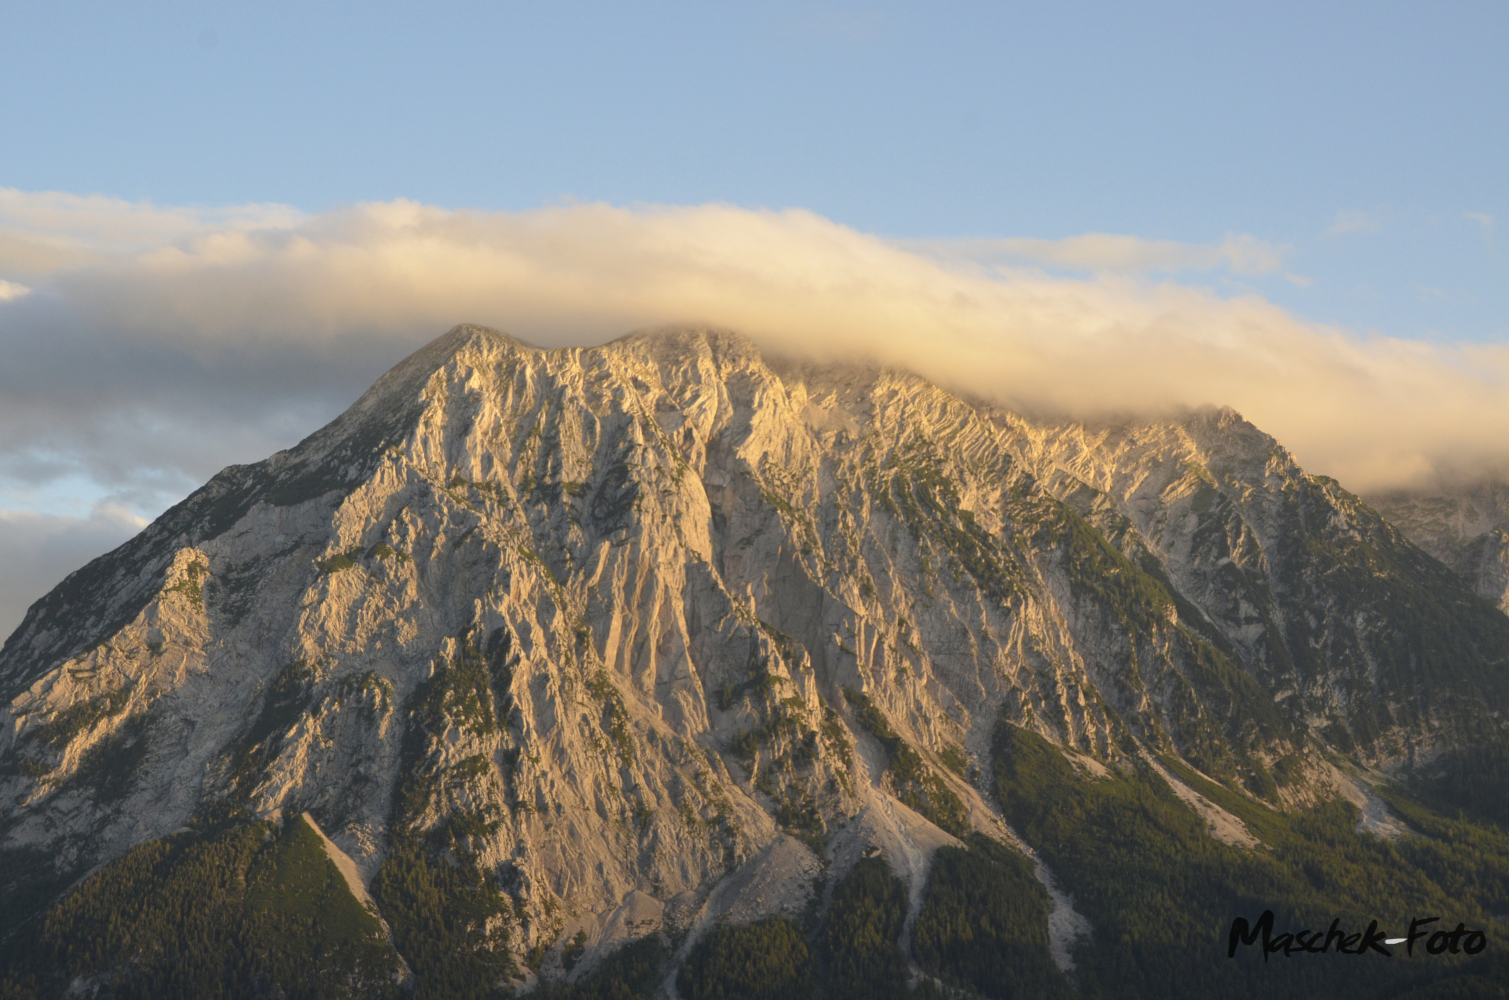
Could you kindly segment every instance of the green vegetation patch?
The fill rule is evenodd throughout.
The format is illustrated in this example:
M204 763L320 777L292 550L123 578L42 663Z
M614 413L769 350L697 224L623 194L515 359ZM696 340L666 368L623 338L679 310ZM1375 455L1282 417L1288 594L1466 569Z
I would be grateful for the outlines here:
M750 925L716 927L693 948L677 979L678 992L687 1000L808 1000L816 998L812 954L799 928L788 919L773 917Z
M562 948L562 966L568 972L572 972L585 952L586 936L585 930L578 930L574 937Z
M1507 886L1510 882L1504 830L1498 825L1485 823L1468 814L1459 813L1451 818L1433 810L1403 790L1382 785L1375 790L1385 800L1392 812L1402 818L1420 836L1404 837L1395 843L1395 849L1413 865L1422 871L1451 898L1471 900L1489 913L1505 913L1508 907Z
M732 742L732 748L737 758L748 765L752 763L757 752L763 744L780 741L784 744L799 741L798 746L808 746L809 752L817 739L815 731L807 730L805 726L805 712L789 704L778 703L773 706L768 704L763 706L762 721L752 729L737 733Z
M644 937L625 945L605 958L586 975L571 985L562 984L542 987L528 995L534 1000L655 1000L662 995L658 991L670 953L659 934Z
M915 539L929 539L943 549L954 568L967 574L985 594L1003 605L1014 605L1025 588L1026 572L1017 556L994 535L978 524L972 512L965 508L954 481L940 469L944 458L930 442L917 439L889 458L872 478L871 487L878 505L906 526Z
M841 765L838 775L848 788L849 773L853 768L853 748L847 732L839 716L826 701L822 705L823 718L821 733L824 743Z
M500 890L497 873L484 867L476 858L480 843L495 833L502 821L501 809L491 803L467 807L478 799L467 788L497 772L510 799L513 791L489 754L473 755L447 766L436 750L440 739L453 724L483 737L501 734L511 710L512 640L506 629L498 629L479 646L464 635L454 658L437 662L434 675L411 695L405 706L400 783L395 797L393 847L370 888L392 929L396 945L416 973L416 997L466 1000L497 995L501 984L519 974L508 944L515 919L513 901Z
M1295 738L1270 696L1221 647L1227 643L1218 633L1191 630L1202 617L1186 605L1184 619L1179 618L1180 598L1167 582L1136 564L1070 506L1044 494L1020 486L1003 505L1006 515L1027 529L1033 545L1062 552L1064 566L1078 597L1092 601L1127 634L1126 663L1120 682L1136 693L1155 681L1137 661L1137 638L1157 635L1168 642L1165 657L1180 669L1163 671L1157 680L1174 686L1160 699L1172 717L1181 753L1212 775L1242 777L1253 792L1279 802L1273 777L1249 754L1234 755L1233 749ZM1159 719L1144 716L1144 738L1159 741L1166 735Z
M97 978L114 998L211 1000L282 995L290 1000L396 996L393 977L401 967L376 918L355 899L314 831L300 818L283 825L244 821L210 830L183 833L137 846L90 877L47 913L25 947L7 948L7 987L28 983L37 997L61 997L75 977Z
M301 660L296 660L280 671L269 687L261 709L249 729L238 738L228 751L229 776L232 789L240 796L249 796L262 778L264 766L273 759L284 735L311 707L314 699L315 669Z
M499 995L499 982L515 978L518 972L508 946L512 912L511 903L469 856L454 860L430 850L410 836L398 839L373 882L371 892L392 929L395 945L416 974L416 1000L471 1000Z
M357 559L361 554L361 548L354 548L345 552L338 554L318 563L321 575L330 575L358 567Z
M8 984L7 971L12 970L28 942L24 937L14 937L30 921L39 916L82 871L72 867L59 868L60 858L53 852L30 846L0 848L0 984ZM8 996L1 987L0 996Z
M1388 797L1391 806L1408 801L1427 811L1446 816L1456 816L1461 813L1474 824L1492 826L1504 832L1510 814L1510 757L1502 733L1498 738L1487 739L1477 745L1463 745L1449 749L1433 761L1401 779L1402 786Z
M943 830L963 839L971 832L966 806L924 761L919 753L893 729L883 713L864 694L845 688L844 693L860 724L881 743L888 755L887 776L898 799Z
M787 786L783 794L774 797L777 801L775 815L777 822L785 831L806 843L818 858L824 857L827 845L827 830L820 809L806 788L796 783Z
M25 733L4 761L0 761L0 778L17 775L37 780L52 774L59 760L58 754L77 738L89 732L104 720L119 715L129 706L130 688L119 688L71 704L47 722ZM86 754L81 766L82 770L98 772L105 746L118 750L133 748L135 744L124 730L134 733L141 724L128 722L121 729ZM118 772L129 765L133 769L141 755L135 754L133 759L108 763L111 769Z
M906 886L879 855L861 860L836 886L831 906L820 932L820 950L826 972L828 1000L897 1000L907 995L908 971L906 957L898 943L906 916L908 899Z
M790 684L787 678L768 671L763 660L752 667L746 679L734 685L723 684L717 692L717 703L720 711L728 711L748 695L753 693L762 699L775 692L780 684Z
M967 848L940 848L934 855L928 883L911 941L918 965L950 986L972 988L991 1000L1069 997L1069 985L1052 961L1047 930L1049 903L1046 891L1036 879L1029 859L979 834L973 834Z
M102 804L116 803L124 799L131 790L137 769L145 758L150 746L148 721L142 714L128 719L114 732L89 749L81 759L77 770L70 780L72 783L92 789L98 802Z
M208 565L195 560L185 567L185 576L172 586L165 588L164 593L182 593L190 602L196 610L203 610L203 585L208 576Z
M628 713L622 698L605 671L599 669L587 682L588 692L604 706L600 723L605 728L618 751L621 762L625 767L632 767L637 757L637 750Z
M803 646L788 634L765 620L757 618L758 625L768 637L786 662L790 665L795 667L805 650Z
M1255 998L1390 996L1450 979L1469 986L1487 976L1503 977L1505 954L1504 835L1481 826L1477 840L1464 820L1460 842L1402 840L1394 844L1354 830L1358 810L1339 799L1287 816L1179 767L1180 778L1242 820L1264 843L1261 849L1239 849L1211 838L1202 819L1176 797L1162 778L1141 764L1105 780L1083 781L1056 747L1026 730L1003 723L992 746L996 792L1007 820L1039 852L1095 929L1076 951L1078 986L1089 996L1112 998L1211 996ZM1358 932L1373 920L1402 934L1413 917L1440 916L1450 927L1461 921L1488 932L1490 948L1478 957L1444 955L1345 960L1335 954L1266 962L1250 948L1228 959L1225 938L1235 917L1256 920L1265 909L1274 911L1276 928L1327 928L1333 919ZM1423 856L1443 851L1455 859L1453 867Z
M967 776L968 759L963 749L953 743L945 745L939 755L941 760L947 768L963 779Z
M369 548L365 554L367 558L375 558L381 560L394 560L400 563L412 563L412 558L408 553L395 549L385 542L379 542Z
M130 689L120 688L80 701L74 702L48 722L27 733L28 741L33 741L49 748L60 748L91 729L104 718L116 715L125 709L130 699Z

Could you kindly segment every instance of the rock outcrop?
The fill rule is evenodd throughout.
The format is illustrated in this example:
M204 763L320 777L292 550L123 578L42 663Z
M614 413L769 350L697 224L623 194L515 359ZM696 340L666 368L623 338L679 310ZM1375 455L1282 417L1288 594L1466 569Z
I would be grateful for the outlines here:
M1495 603L1504 612L1507 608L1507 557L1510 553L1510 541L1507 537L1507 521L1510 517L1510 489L1504 481L1485 480L1443 494L1427 495L1400 492L1367 496L1366 500L1415 544L1456 572L1475 593Z
M1092 768L1163 754L1277 809L1336 795L1332 761L1406 769L1460 746L1504 736L1505 618L1338 483L1303 472L1281 445L1227 409L1113 426L1037 420L957 396L902 371L782 363L732 333L687 329L635 335L599 348L540 351L488 330L462 327L402 362L334 423L261 464L228 468L121 548L84 567L33 607L0 653L0 842L14 860L14 896L42 898L131 848L215 816L308 817L350 861L381 907L386 886L435 851L487 889L475 947L551 977L577 969L654 924L699 932L725 913L740 921L803 910L823 867L837 874L876 847L919 897L931 851L976 832L1013 842L988 791L990 735L1001 720L1040 734ZM1227 843L1254 842L1237 820L1210 803ZM384 913L403 952L402 922Z

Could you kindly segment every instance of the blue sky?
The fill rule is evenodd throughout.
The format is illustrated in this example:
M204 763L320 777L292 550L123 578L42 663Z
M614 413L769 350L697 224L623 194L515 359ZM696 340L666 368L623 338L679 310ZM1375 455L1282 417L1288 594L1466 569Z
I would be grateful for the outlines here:
M0 54L0 566L0 636L53 582L124 539L226 464L265 458L339 412L385 369L457 321L487 322L545 345L600 342L644 323L719 321L781 348L881 357L999 399L1077 413L1234 404L1312 468L1363 492L1505 473L1507 331L1507 15L1505 3L1084 4L85 4L7 4Z
M1311 319L1398 336L1500 342L1506 337L1506 7L1504 3L1309 3L1257 4L476 4L36 4L10 8L0 46L0 92L8 95L0 186L201 205L279 202L313 212L352 202L403 197L450 208L527 209L568 200L807 209L864 232L900 238L1009 237L1055 239L1093 232L1206 244L1240 233L1283 249L1282 266L1264 273L1210 275L1203 279L1225 295L1252 290Z

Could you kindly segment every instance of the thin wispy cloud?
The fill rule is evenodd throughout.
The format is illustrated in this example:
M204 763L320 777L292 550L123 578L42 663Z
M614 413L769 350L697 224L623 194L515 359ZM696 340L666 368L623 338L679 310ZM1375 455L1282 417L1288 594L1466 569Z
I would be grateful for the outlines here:
M148 201L131 201L99 195L81 195L65 192L27 192L0 187L0 274L11 276L44 274L69 266L157 248L210 233L290 228L304 222L305 215L286 205L260 204L214 208L158 206Z
M1379 232L1383 229L1386 213L1382 207L1372 210L1363 210L1351 209L1339 210L1333 222L1326 231L1330 235Z
M1054 240L1026 238L977 239L900 242L900 246L945 258L969 260L985 264L1036 264L1058 269L1104 274L1142 275L1186 271L1202 272L1223 269L1242 275L1266 274L1281 269L1288 248L1243 234L1230 235L1219 243L1206 244L1161 240L1149 240L1127 235L1092 233Z
M1492 258L1501 261L1506 260L1506 246L1503 239L1496 236L1498 226L1495 218L1489 214L1474 212L1463 213L1463 218L1474 225L1479 231L1484 248Z

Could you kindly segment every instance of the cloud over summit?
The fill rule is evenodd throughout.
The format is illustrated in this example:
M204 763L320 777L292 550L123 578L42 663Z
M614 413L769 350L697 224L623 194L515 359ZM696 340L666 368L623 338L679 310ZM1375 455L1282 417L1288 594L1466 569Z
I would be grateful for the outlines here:
M828 360L866 358L909 367L939 382L1017 406L1077 415L1154 412L1181 405L1229 404L1291 448L1306 467L1360 491L1425 484L1440 476L1504 472L1506 448L1506 349L1367 336L1302 320L1256 297L1224 298L1203 288L1130 275L1222 267L1239 273L1279 269L1283 250L1243 236L1202 247L1094 234L1063 241L984 240L983 253L943 256L864 234L805 211L755 211L723 205L624 208L582 203L516 213L452 211L398 199L309 215L281 206L166 208L93 197L0 190L0 280L31 291L0 298L0 349L17 361L0 374L0 475L28 455L62 455L109 491L141 488L146 468L186 489L229 461L247 461L291 442L348 403L383 369L458 321L485 323L547 347L601 343L639 326L704 321L739 330L774 350ZM1055 278L1030 267L980 263L987 252L1096 271L1094 279Z

